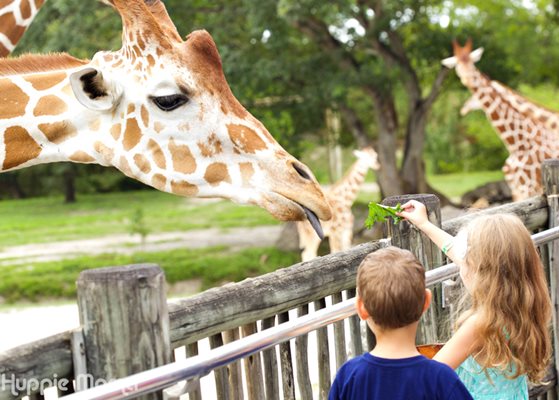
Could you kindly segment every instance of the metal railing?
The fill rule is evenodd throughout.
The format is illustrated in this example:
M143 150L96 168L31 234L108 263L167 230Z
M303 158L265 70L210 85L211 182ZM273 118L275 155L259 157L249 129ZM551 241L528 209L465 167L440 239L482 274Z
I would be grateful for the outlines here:
M315 312L281 324L212 350L206 354L192 357L123 378L86 390L62 397L66 400L78 400L127 399L158 390L163 389L183 380L197 380L206 375L215 369L297 337L347 318L355 314L354 299L349 299ZM426 272L426 286L431 286L456 276L460 270L457 265L451 263ZM531 235L535 245L541 245L559 238L559 226Z

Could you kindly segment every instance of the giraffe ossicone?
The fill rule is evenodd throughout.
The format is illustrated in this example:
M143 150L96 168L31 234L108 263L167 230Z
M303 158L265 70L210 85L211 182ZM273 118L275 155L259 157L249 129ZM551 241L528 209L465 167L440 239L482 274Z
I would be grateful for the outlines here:
M547 109L530 101L501 83L491 79L482 73L473 64L480 60L483 53L483 48L472 50L472 43L469 39L463 48L454 40L453 45L454 55L441 61L447 68L455 68L457 74L461 81L471 92L472 96L464 105L461 110L462 116L471 110L482 109L495 130L502 140L509 153L503 169L505 180L511 190L514 201L542 194L541 169L541 163L546 159L559 157L559 113Z
M68 161L114 166L125 174L159 190L184 196L225 198L239 203L258 205L280 220L306 220L305 208L322 220L330 219L330 208L318 183L309 169L283 149L261 123L248 112L233 95L226 81L217 48L207 31L193 31L183 42L161 1L115 0L110 2L119 13L123 22L122 47L119 51L97 52L91 61L79 60L65 54L24 57L0 60L0 172L51 162Z
M352 247L354 218L351 208L364 182L369 169L376 170L380 168L376 151L371 146L353 152L357 159L342 178L331 187L324 191L332 211L332 218L328 221L322 221L324 236L328 237L331 253L347 250ZM301 221L297 225L302 261L307 261L316 257L322 238L315 235L309 222Z

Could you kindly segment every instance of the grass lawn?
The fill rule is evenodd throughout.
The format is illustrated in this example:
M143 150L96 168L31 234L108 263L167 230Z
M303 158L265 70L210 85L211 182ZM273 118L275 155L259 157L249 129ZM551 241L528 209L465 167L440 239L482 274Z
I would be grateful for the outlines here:
M280 223L262 209L252 206L243 206L227 201L220 201L196 199L188 199L152 190L143 191L85 195L78 196L78 201L73 204L64 204L62 197L39 198L16 200L0 200L0 247L22 244L47 242L88 238L123 233L130 233L135 222L135 216L140 209L144 218L142 224L148 229L148 233L179 231L212 227L247 227Z

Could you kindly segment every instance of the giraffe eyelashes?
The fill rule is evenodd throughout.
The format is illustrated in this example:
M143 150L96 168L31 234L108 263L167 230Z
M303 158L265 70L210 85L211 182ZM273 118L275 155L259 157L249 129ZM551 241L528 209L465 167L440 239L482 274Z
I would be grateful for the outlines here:
M152 97L152 101L154 102L156 106L162 110L167 112L172 111L176 109L189 101L189 99L186 95L182 94L174 94L172 95L168 95L162 96Z

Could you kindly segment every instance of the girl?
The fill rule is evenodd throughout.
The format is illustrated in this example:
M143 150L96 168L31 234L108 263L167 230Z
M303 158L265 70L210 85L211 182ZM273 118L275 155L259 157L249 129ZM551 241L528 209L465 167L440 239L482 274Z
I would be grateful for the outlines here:
M454 334L434 358L454 368L472 395L474 399L528 399L528 380L539 383L544 376L552 350L549 330L551 315L551 303L541 262L536 248L527 230L520 219L514 215L502 214L477 217L454 238L428 221L425 205L413 199L402 206L404 210L400 215L405 218L426 234L444 253L460 267L460 274L472 305L459 317Z

